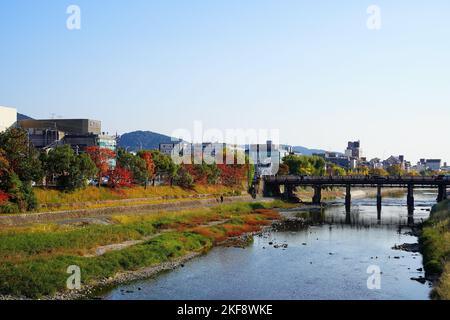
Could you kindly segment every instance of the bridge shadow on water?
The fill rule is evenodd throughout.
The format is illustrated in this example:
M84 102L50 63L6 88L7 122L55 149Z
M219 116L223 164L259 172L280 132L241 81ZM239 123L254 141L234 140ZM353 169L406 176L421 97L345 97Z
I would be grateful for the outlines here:
M367 198L354 200L350 208L345 208L345 200L339 200L329 203L322 208L314 207L308 210L304 207L290 210L290 215L303 219L310 224L317 225L326 224L360 229L375 228L396 228L401 229L406 227L410 228L416 226L426 220L429 216L431 208L435 202L433 193L422 193L417 200L415 206L414 211L409 211L405 197L385 198L382 207L378 209L376 199Z

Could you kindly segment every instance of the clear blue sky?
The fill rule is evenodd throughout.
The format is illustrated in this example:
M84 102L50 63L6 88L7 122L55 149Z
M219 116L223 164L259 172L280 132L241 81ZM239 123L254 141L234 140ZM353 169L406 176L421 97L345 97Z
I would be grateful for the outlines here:
M121 133L139 129L169 134L178 128L192 128L194 120L202 120L210 128L279 128L282 143L342 151L348 140L361 139L364 151L369 157L405 154L408 159L416 161L421 157L436 157L450 161L449 134L450 110L450 4L448 0L414 1L408 0L378 1L224 0L70 0L1 0L0 8L0 105L15 107L21 112L37 118L48 118L52 113L64 117L84 117L102 120L105 131ZM66 27L66 8L71 4L80 5L82 30L69 32ZM382 28L378 32L366 28L367 7L375 3L381 8Z

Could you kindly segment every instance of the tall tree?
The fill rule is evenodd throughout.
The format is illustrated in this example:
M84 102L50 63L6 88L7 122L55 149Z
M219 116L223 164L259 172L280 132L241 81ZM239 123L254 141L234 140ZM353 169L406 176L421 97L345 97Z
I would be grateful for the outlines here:
M100 187L103 177L105 177L110 169L110 161L114 159L116 156L115 152L109 149L105 148L101 148L97 146L86 147L86 152L94 163L97 168L98 187Z
M70 146L65 145L63 146L59 146L49 151L48 155L44 159L44 166L48 175L54 177L58 186L67 189L71 190L84 187L86 186L88 180L94 178L98 172L95 164L87 154L83 154L77 155Z
M28 134L25 130L17 128L11 128L0 134L0 145L3 150L3 156L8 160L11 170L16 173L21 181L28 183L32 181L37 182L42 179L43 175L41 164L39 160L39 153L31 144L28 138Z
M147 181L146 179L145 187L147 187L149 178L151 180L153 180L154 179L156 170L156 166L153 160L153 154L148 151L143 151L138 153L138 155L144 160L146 164L146 168L148 177Z

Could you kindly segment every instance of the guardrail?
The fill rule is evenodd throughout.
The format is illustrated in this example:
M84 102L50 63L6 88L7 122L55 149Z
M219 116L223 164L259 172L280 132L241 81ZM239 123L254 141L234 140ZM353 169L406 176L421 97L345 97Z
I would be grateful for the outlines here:
M436 185L450 185L450 176L415 177L405 176L390 176L386 177L372 176L292 176L270 176L264 177L264 182L282 184L286 183L307 184L376 184L383 185L396 184L400 185L409 184Z

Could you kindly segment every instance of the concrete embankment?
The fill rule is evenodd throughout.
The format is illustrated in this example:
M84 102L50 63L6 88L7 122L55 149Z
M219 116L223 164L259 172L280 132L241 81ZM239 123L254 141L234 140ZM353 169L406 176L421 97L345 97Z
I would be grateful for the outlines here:
M174 211L214 206L222 203L220 198L211 198L207 199L176 201L166 203L148 204L132 206L121 206L92 209L73 210L67 211L49 212L20 214L0 215L0 227L16 226L39 223L51 223L63 220L77 219L99 217L105 217L120 213L121 215L147 213L165 211ZM227 197L223 198L223 203L248 202L259 201L270 201L274 199L261 199L255 200L248 196L236 196L234 197Z

